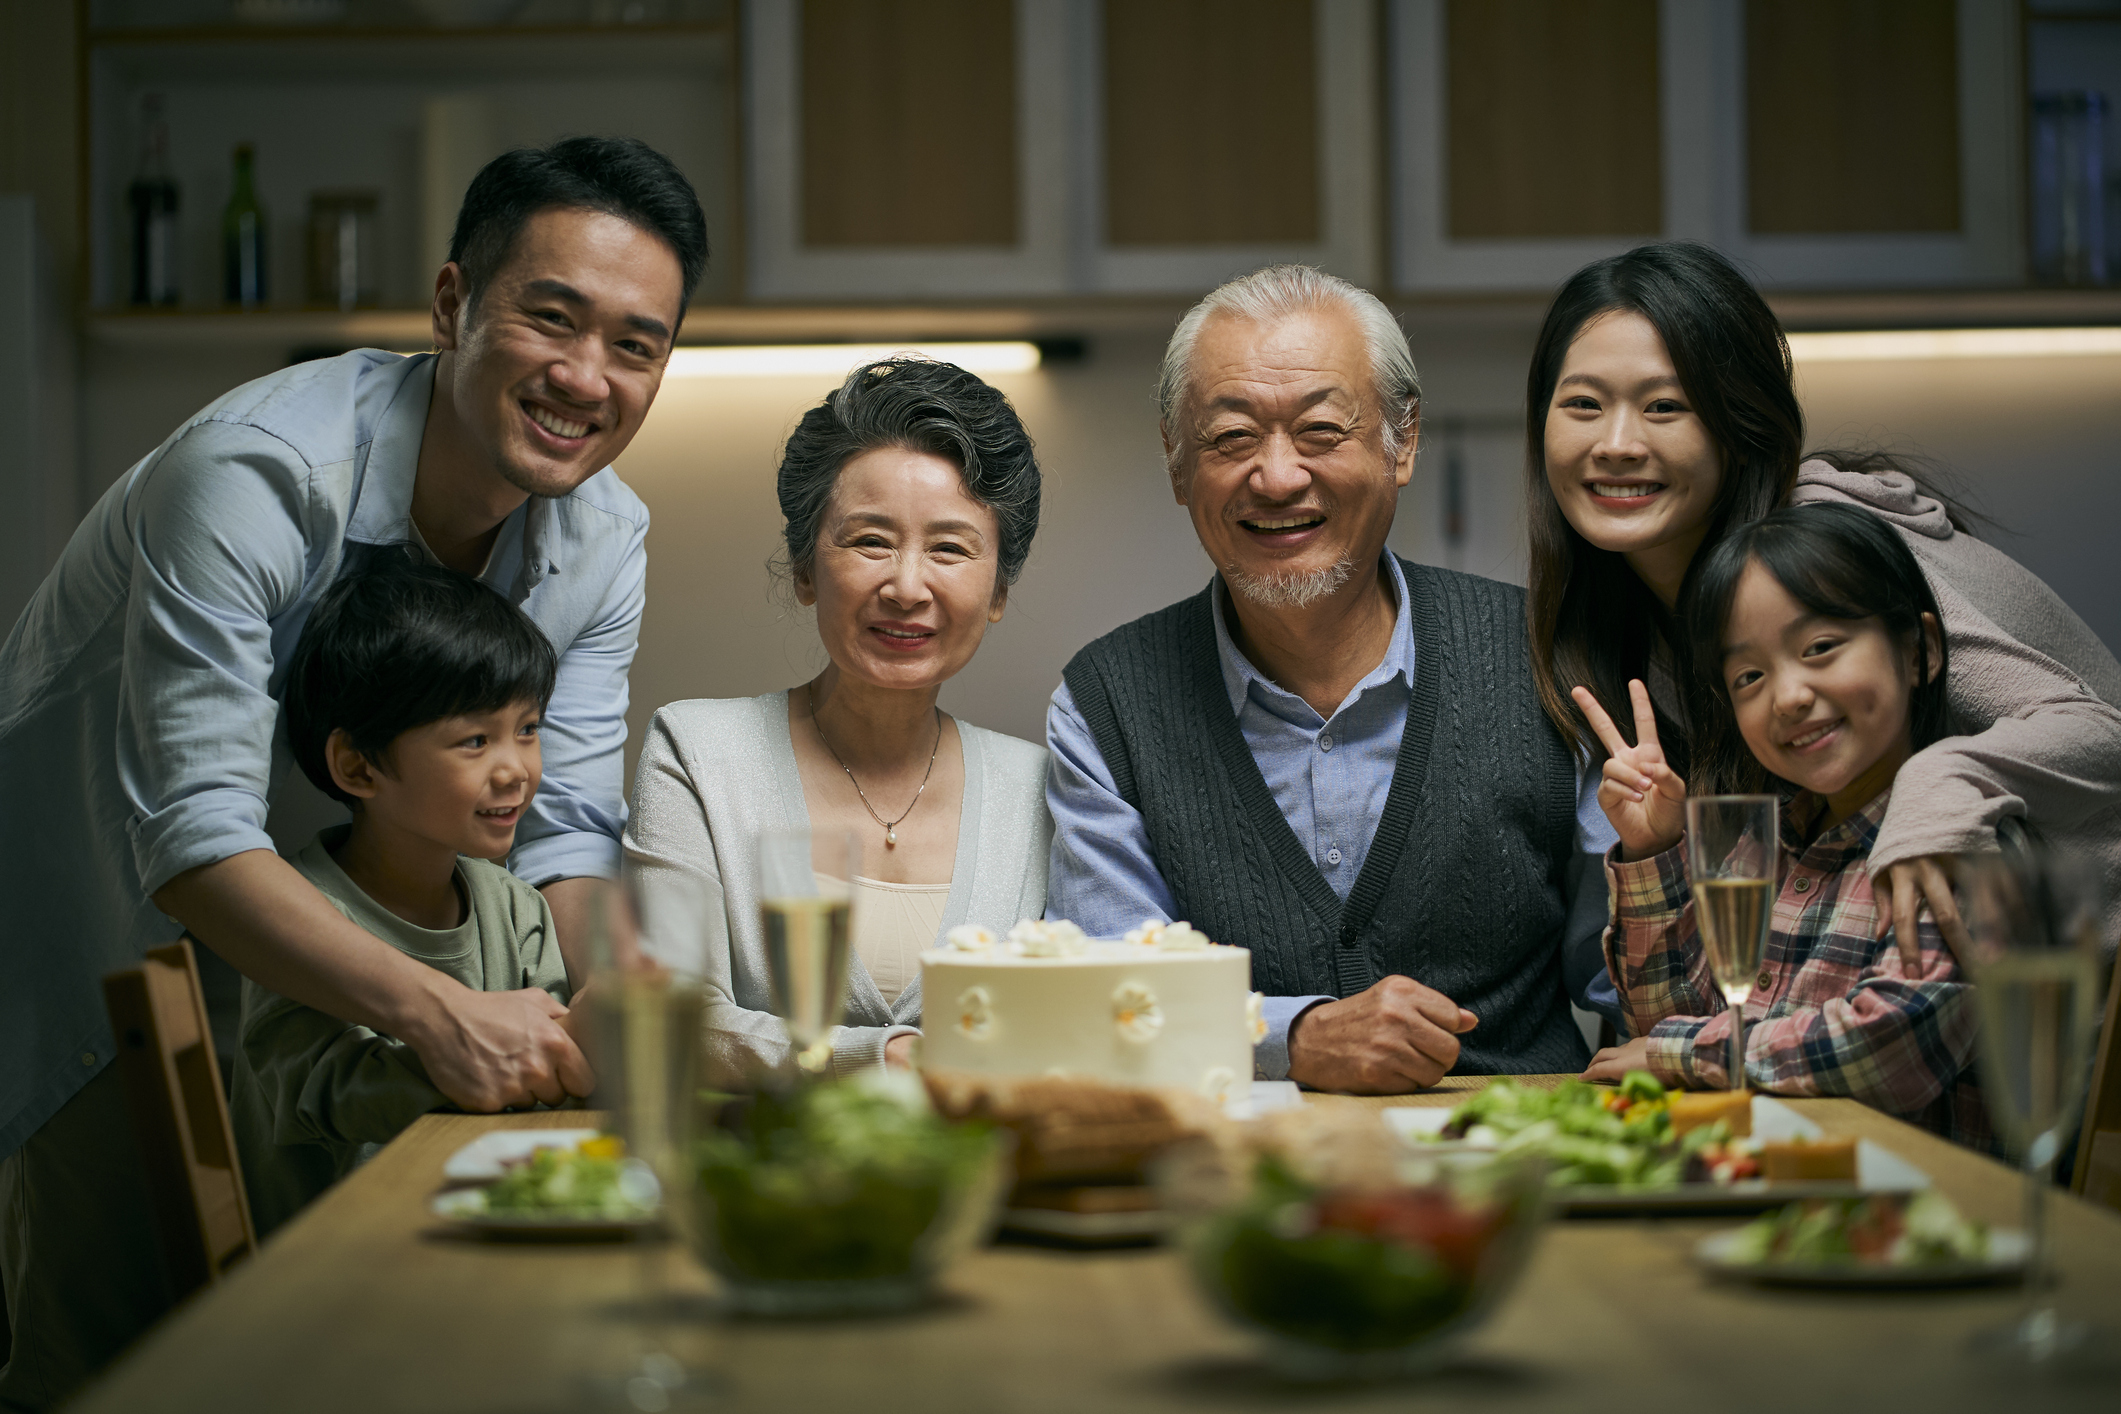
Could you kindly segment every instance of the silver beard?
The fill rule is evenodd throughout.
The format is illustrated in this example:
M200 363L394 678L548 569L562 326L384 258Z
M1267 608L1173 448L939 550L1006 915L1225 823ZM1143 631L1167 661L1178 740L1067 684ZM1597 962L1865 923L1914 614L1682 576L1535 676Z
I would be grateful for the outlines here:
M1307 572L1255 576L1232 566L1223 566L1222 575L1230 589L1258 607L1273 610L1303 610L1330 596L1346 585L1353 575L1355 566L1351 560L1344 558L1329 567Z

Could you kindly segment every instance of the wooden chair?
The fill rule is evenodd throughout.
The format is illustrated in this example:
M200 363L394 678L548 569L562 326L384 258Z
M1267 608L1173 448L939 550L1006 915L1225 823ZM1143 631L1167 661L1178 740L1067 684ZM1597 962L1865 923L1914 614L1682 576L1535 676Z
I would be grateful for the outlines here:
M2121 1041L2116 1034L2121 1028L2121 963L2117 963L2109 990L2097 1056L2093 1070L2071 1184L2072 1190L2093 1202L2121 1211Z
M256 1248L256 1240L189 936L168 946L150 950L141 966L112 973L104 979L105 996L134 1115L143 1168L163 1242L172 1289L178 1300L219 1279Z

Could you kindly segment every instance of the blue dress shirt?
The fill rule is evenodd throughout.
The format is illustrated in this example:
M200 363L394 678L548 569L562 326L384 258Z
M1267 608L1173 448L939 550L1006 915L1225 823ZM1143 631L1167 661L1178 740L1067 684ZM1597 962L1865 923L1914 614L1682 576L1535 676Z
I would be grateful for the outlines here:
M295 366L235 390L193 417L115 483L88 514L0 650L0 886L9 914L0 945L9 983L0 989L0 1157L12 1152L113 1056L100 979L181 933L149 897L179 872L275 844L267 816L346 817L288 766L278 701L291 651L316 600L337 575L349 544L408 541L413 482L433 387L435 359L364 351ZM627 681L643 609L647 511L608 467L564 498L532 498L504 521L482 579L536 621L562 655L542 734L543 782L519 827L511 868L529 882L616 873L625 811L622 780Z
M1222 592L1211 595L1216 645L1230 706L1252 755L1293 832L1343 902L1362 870L1393 780L1414 679L1416 646L1405 577L1395 556L1381 558L1398 609L1390 641L1381 662L1361 680L1329 718L1261 674L1239 651L1228 632ZM1176 905L1153 858L1141 815L1120 796L1095 740L1064 681L1053 695L1048 714L1048 802L1055 828L1049 874L1047 915L1071 919L1093 936L1115 937L1148 919L1170 920ZM1277 1081L1287 1076L1289 1031L1298 1015L1332 996L1266 998L1267 1035L1255 1051L1256 1075ZM1579 773L1578 847L1599 858L1617 838L1596 802L1599 770ZM1579 1003L1603 1011L1611 985L1601 971ZM1578 869L1578 879L1602 885L1601 868Z

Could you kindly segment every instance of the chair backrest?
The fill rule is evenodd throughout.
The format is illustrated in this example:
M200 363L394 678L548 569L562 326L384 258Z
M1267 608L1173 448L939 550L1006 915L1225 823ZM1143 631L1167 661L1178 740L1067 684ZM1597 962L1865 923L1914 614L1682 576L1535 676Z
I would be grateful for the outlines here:
M134 1116L145 1177L163 1241L172 1288L179 1299L217 1280L256 1248L256 1240L189 937L147 952L143 965L115 972L104 978L105 995Z
M2070 1188L2090 1200L2121 1212L2121 1042L2115 1033L2121 1028L2121 964L2117 964L2113 972Z

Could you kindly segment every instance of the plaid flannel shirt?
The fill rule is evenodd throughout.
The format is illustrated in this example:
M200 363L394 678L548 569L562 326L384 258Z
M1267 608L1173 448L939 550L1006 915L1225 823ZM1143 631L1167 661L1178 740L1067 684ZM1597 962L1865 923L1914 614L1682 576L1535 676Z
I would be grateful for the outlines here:
M1973 1067L1977 1020L1973 995L1931 919L1920 924L1920 967L1913 975L1904 969L1892 932L1877 936L1878 904L1866 866L1891 790L1805 845L1790 822L1808 818L1821 805L1816 796L1799 792L1782 810L1784 865L1761 971L1746 1006L1745 1075L1760 1090L1783 1094L1849 1096L1979 1149L1993 1149L1991 1130ZM1605 940L1607 962L1635 1036L1648 1036L1649 1066L1661 1079L1699 1088L1726 1086L1730 1021L1698 935L1684 842L1650 859L1623 863L1618 845L1606 857L1612 910Z

